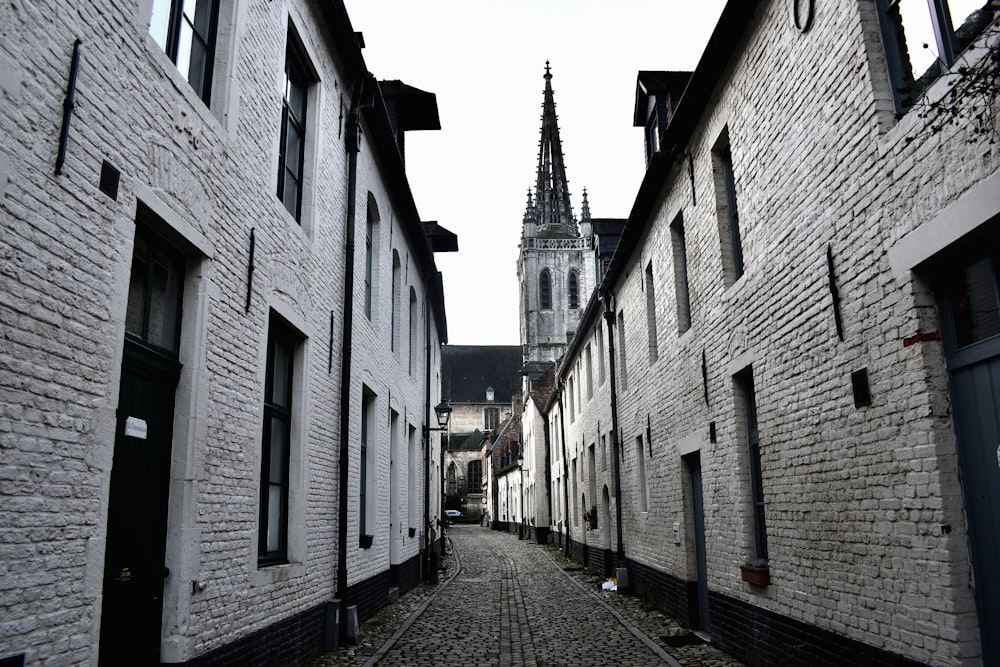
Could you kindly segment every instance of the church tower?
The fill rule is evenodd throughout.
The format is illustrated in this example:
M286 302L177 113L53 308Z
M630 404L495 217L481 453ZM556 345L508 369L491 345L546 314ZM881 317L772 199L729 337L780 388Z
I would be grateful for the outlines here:
M557 361L563 354L569 341L575 333L595 283L589 203L584 190L582 216L579 224L572 210L553 94L550 66L546 61L541 133L534 191L529 190L524 214L518 266L520 293L520 338L525 361Z

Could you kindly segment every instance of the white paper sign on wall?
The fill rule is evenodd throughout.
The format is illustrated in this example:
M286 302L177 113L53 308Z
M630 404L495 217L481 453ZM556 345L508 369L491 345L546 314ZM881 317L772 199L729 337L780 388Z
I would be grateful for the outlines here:
M147 439L147 424L145 420L131 416L126 419L125 426L125 435L131 437L144 440Z

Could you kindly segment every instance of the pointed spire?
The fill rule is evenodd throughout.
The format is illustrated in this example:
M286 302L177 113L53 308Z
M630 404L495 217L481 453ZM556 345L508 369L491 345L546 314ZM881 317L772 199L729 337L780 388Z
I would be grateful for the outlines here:
M552 77L550 63L546 61L544 78L545 82L541 133L535 191L535 203L539 234L552 233L575 236L579 234L571 207L563 155L551 82Z
M583 201L582 202L582 211L581 216L582 220L586 221L590 220L591 215L589 205L587 190L588 189L584 188L582 194Z

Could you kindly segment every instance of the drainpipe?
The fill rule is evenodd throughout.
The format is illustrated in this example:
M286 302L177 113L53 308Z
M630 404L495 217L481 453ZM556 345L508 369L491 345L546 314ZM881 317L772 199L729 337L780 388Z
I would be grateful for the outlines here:
M612 425L612 448L614 463L613 469L614 475L616 507L617 559L617 567L623 567L625 556L623 544L622 513L622 499L620 469L620 446L618 434L619 427L617 401L615 355L614 323L615 317L609 293L606 287L602 289L601 298L605 305L604 317L607 324L610 385L610 401Z
M346 219L345 271L343 289L343 317L344 321L341 360L340 440L339 445L339 522L338 531L337 596L340 600L338 631L339 645L344 646L348 640L348 610L347 589L348 585L347 552L348 531L349 435L351 408L351 397L354 274L356 205L357 185L357 156L360 149L360 105L368 74L362 74L353 86L351 106L347 122L345 139L348 156L347 206Z
M569 488L570 482L567 455L565 436L563 399L563 391L564 387L562 379L558 379L559 405L559 410L560 438L562 442L563 475L564 477L564 500L565 514L564 518L565 540L564 549L566 557L570 557L570 524L569 517L570 513L569 494Z
M430 534L431 525L430 512L430 460L431 436L430 427L431 397L431 353L430 330L430 281L436 278L429 278L424 288L425 351L425 409L423 433L424 437L424 505L425 509L422 559L424 568L424 581L432 582L437 572L432 572Z
M542 413L545 451L545 461L544 465L547 513L551 527L552 521L552 503L551 482L552 478L551 467L551 446L549 430L549 418L547 413Z

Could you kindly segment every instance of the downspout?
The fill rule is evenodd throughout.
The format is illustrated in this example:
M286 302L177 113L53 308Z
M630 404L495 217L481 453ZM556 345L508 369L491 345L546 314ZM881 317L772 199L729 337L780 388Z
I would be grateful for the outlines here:
M570 557L570 519L569 489L570 483L565 435L563 397L563 383L561 379L558 380L559 404L559 413L558 417L560 426L560 436L562 447L563 473L564 481L563 485L565 514L564 518L565 540L564 549L566 557Z
M425 284L424 291L425 351L425 397L424 434L424 461L425 465L424 478L424 505L425 509L422 558L424 567L424 581L431 582L436 574L431 572L431 555L430 532L431 527L430 510L430 457L431 437L430 426L431 396L431 354L430 331L430 281Z
M346 217L345 271L343 289L343 316L344 320L341 359L341 375L339 465L339 509L337 583L336 596L339 600L338 640L340 646L346 645L348 640L348 590L347 549L349 518L348 511L349 457L349 434L351 410L352 344L353 328L355 232L357 184L357 158L360 148L360 104L368 75L363 73L353 85L351 106L347 122L345 139L348 156L347 206Z
M620 446L618 434L619 425L618 416L616 378L614 324L615 315L611 305L610 296L607 288L602 288L601 299L605 305L604 317L607 324L610 385L610 400L612 427L612 445L616 509L617 557L618 567L622 567L625 559L623 543L622 512L622 499L620 469Z

